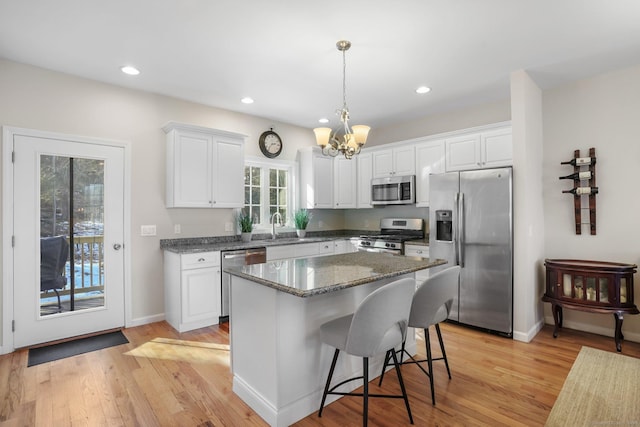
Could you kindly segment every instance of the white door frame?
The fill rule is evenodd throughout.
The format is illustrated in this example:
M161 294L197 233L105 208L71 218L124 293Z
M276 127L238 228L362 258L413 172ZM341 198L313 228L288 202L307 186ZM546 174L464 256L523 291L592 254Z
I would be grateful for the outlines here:
M0 349L0 354L6 354L14 351L13 326L14 313L13 300L13 286L14 280L12 243L14 231L14 216L13 207L14 185L12 156L14 136L21 135L69 141L88 144L97 144L121 147L124 151L124 245L124 297L125 327L132 324L131 293L131 189L131 147L129 141L119 141L72 135L13 127L3 126L2 139L2 282L2 317Z

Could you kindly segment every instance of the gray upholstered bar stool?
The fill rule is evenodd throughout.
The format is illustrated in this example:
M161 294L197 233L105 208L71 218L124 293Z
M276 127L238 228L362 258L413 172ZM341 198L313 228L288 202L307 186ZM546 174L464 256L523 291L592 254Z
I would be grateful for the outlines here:
M447 319L449 315L453 301L458 292L458 283L460 272L460 266L454 266L441 271L431 276L421 284L413 297L409 319L408 327L422 328L424 331L427 360L417 360L406 351L403 343L401 352L409 356L410 360L402 362L402 364L415 364L429 377L432 400L432 404L435 405L435 397L433 373L433 361L444 360L448 375L451 380L451 374L440 329L439 323ZM442 353L442 357L432 358L429 329L434 324ZM381 386L386 367L390 365L389 360L393 352L388 352L386 356L379 382ZM428 371L420 364L427 361Z
M335 351L323 394L318 416L321 417L325 401L328 394L358 396L363 396L363 425L367 427L368 413L368 397L378 397L404 398L411 425L413 420L397 357L395 351L391 352L401 388L402 395L376 394L369 394L368 389L369 378L368 369L368 363L369 357L387 352L404 342L412 297L415 290L415 280L408 278L404 278L385 285L369 294L359 305L353 314L337 318L322 325L320 329L321 340L325 343L334 347ZM363 376L350 378L337 384L330 388L331 381L340 351L363 358ZM364 383L363 393L336 392L334 390L344 384L357 379L362 379Z

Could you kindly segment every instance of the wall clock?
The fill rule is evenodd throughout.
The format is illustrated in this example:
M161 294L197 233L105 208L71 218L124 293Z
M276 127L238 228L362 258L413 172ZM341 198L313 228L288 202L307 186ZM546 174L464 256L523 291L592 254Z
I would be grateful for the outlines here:
M283 146L280 136L271 129L271 130L263 132L260 136L259 141L259 146L262 152L266 157L270 158L274 158L281 154Z

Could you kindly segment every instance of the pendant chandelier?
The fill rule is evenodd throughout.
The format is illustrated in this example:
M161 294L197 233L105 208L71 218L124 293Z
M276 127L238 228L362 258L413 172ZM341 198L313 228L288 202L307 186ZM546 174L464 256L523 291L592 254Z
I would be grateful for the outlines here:
M370 127L363 125L349 126L349 112L346 100L346 52L351 46L351 42L345 40L341 40L336 43L337 49L342 52L343 58L343 104L342 109L336 110L341 122L335 129L324 127L314 129L317 143L321 148L324 155L336 157L341 152L347 159L351 159L353 155L360 153L362 147L366 142Z

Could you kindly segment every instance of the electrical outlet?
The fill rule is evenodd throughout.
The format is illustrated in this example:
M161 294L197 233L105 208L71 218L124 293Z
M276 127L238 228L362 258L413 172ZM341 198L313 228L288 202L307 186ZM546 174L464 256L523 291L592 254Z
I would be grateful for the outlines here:
M181 225L179 224L174 224L174 234L180 234L181 232Z
M229 222L226 222L225 225L225 231L230 232L234 231L233 228L233 223Z
M141 228L141 236L155 236L156 234L156 225L142 225Z

